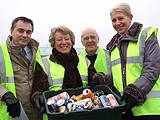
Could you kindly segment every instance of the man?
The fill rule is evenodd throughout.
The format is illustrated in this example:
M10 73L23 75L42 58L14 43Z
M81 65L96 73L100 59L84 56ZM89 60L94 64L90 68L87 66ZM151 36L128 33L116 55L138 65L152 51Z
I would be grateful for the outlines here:
M32 20L25 17L17 17L12 21L12 25L10 30L11 34L7 38L6 42L0 45L0 120L12 120L12 118L19 117L21 113L21 112L23 108L29 120L39 120L38 112L34 110L32 104L31 106L30 97L32 87L32 83L34 68L34 63L36 59L41 59L38 48L39 45L40 44L33 39L32 40L31 36L33 32L34 28ZM20 102L22 105L22 107L20 107Z
M99 80L95 81L93 79L95 76L96 75L96 78L101 76L102 77L101 73L103 74L107 74L107 70L106 57L106 53L104 49L98 46L99 41L99 37L95 29L91 28L86 28L86 29L82 31L81 36L81 41L83 45L86 48L80 52L80 56L81 54L84 58L85 56L86 62L87 62L89 67L88 68L88 84L91 86L93 86L97 84L101 84ZM96 73L98 72L98 74L95 74Z

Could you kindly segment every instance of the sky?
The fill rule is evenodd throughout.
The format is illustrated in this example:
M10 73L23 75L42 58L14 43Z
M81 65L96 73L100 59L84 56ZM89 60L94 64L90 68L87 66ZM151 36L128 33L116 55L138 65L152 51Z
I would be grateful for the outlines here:
M13 19L19 16L24 16L29 18L33 20L34 24L34 31L32 35L32 38L36 39L40 44L41 47L46 47L50 46L48 39L50 33L51 27L56 27L60 25L64 25L73 31L75 35L76 39L74 47L82 48L81 40L80 39L81 31L88 27L92 27L96 29L100 37L99 46L105 48L107 44L115 33L116 33L112 26L109 13L112 8L118 3L122 2L126 2L130 4L133 17L133 22L137 21L144 24L144 26L152 26L152 25L156 26L160 29L160 0L0 0L0 42L5 41L10 32L11 23ZM160 39L160 31L158 36Z

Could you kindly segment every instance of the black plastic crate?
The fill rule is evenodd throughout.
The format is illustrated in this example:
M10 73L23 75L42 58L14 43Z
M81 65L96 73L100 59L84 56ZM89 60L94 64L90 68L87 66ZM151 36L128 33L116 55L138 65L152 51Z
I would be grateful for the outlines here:
M120 101L120 97L117 95L109 88L106 86L102 85L100 86L96 86L93 88L88 87L72 89L65 89L58 91L46 91L43 93L45 100L45 104L48 117L48 120L100 120L104 119L111 120L120 120L122 113L122 112L124 109L124 107L125 103ZM78 95L81 94L84 89L85 89L88 88L92 90L94 92L100 90L101 90L106 94L104 95L110 94L114 94L114 95L117 100L119 104L119 106L114 108L101 108L90 110L79 111L67 112L62 113L54 112L55 113L50 112L49 108L47 104L47 99L51 97L56 95L65 91L66 93L67 91L70 96L74 95Z

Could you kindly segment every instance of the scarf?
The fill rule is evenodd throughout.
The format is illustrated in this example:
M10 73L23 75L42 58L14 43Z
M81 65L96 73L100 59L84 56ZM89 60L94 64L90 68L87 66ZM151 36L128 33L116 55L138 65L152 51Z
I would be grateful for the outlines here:
M97 73L95 68L94 65L95 61L97 57L97 54L95 54L90 56L88 55L85 56L90 60L90 64L88 68L88 85L90 86L94 86L95 84L93 78L94 74Z
M65 71L63 81L63 85L62 87L63 89L72 88L82 87L83 83L82 85L82 80L80 76L80 74L77 67L79 60L76 50L73 48L71 48L71 50L69 54L63 54L59 52L54 48L52 50L52 55L50 56L50 60L57 63L58 64L62 65L65 69Z

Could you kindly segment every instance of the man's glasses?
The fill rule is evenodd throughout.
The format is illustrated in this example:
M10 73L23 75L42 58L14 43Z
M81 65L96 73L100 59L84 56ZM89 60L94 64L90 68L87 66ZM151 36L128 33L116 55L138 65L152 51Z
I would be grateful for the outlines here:
M89 39L94 40L98 39L97 38L97 36L95 35L92 35L83 37L82 38L83 41L88 41Z

